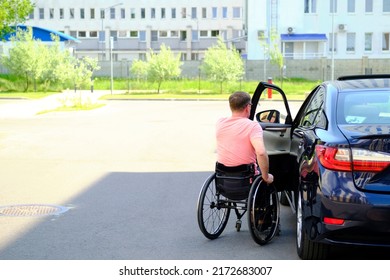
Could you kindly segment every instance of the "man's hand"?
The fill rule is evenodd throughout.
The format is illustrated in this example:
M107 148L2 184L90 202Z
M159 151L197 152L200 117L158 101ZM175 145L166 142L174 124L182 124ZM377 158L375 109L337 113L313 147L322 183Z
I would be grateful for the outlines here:
M274 179L273 175L268 173L266 179L265 176L262 175L263 180L268 184L269 184L273 183Z

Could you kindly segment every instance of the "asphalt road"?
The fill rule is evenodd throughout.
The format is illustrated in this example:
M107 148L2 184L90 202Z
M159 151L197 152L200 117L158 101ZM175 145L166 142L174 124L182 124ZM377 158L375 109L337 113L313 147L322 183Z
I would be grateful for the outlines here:
M202 183L213 170L215 159L214 124L218 117L229 114L226 102L206 101L109 101L105 107L91 111L59 112L30 116L13 114L9 117L3 116L0 120L0 205L4 207L28 204L49 205L65 207L66 212L59 215L47 215L39 217L20 215L16 217L0 216L0 259L144 259L298 259L295 252L293 215L287 207L282 209L282 234L267 246L261 247L255 244L251 238L245 220L241 232L236 232L233 218L221 237L213 241L207 240L199 231L196 218L196 202ZM8 101L3 103L19 102L25 106L26 101Z
M67 211L61 214L36 217L21 215L14 217L0 215L0 259L5 260L157 260L228 260L296 260L294 215L288 207L282 207L281 215L282 233L268 245L260 247L251 239L245 217L241 232L235 232L235 221L233 217L221 237L212 241L205 238L197 227L196 206L199 191L205 179L213 170L215 158L214 124L219 117L230 114L226 102L216 101L108 101L106 106L92 111L58 112L38 115L16 114L15 110L25 108L27 101L0 101L0 111L6 106L14 105L13 114L0 116L0 206L15 206L27 204L57 206ZM298 103L293 105L293 112L298 107Z

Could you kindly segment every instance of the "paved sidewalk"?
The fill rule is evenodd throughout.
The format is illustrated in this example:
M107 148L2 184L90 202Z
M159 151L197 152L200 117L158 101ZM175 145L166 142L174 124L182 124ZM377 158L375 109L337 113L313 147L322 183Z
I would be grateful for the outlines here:
M101 96L109 93L109 91L95 91L92 93L88 90L82 90L77 92L71 91L67 91L60 93L51 95L44 98L34 100L24 99L0 99L0 118L22 118L31 117L45 111L53 110L64 105L64 104L71 105L72 100L81 98L83 103L89 101L95 104Z

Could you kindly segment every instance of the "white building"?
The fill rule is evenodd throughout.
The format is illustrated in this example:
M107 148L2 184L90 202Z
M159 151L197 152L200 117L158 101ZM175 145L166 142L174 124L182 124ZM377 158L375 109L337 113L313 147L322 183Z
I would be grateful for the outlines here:
M174 0L124 1L119 0L99 1L89 1L71 0L66 1L36 0L34 10L26 24L58 30L77 38L82 42L74 51L77 56L93 56L105 61L109 58L110 44L110 37L114 37L112 47L114 60L142 58L150 48L157 49L163 42L176 52L180 52L183 60L199 60L206 49L215 43L217 36L221 36L227 43L235 45L248 60L261 60L265 58L259 35L265 34L265 40L269 42L272 30L276 32L280 46L285 58L306 59L324 57L339 59L354 59L366 56L373 58L389 58L390 34L390 0L222 0L218 1L196 0L190 2Z
M323 57L338 59L358 59L363 57L376 58L390 58L390 0L258 0L247 0L248 10L248 44L247 48L248 59L252 60L264 59L263 52L258 35L260 33L264 33L270 37L271 30L276 30L280 41L281 49L285 58L306 59L310 58Z
M172 0L128 1L120 0L98 1L89 1L71 0L65 1L37 0L35 4L35 8L26 24L52 28L79 39L81 43L75 49L75 56L90 56L105 60L109 59L112 48L113 60L130 60L143 58L150 48L157 49L164 43L173 51L181 54L182 60L200 60L205 50L216 42L219 35L229 44L234 44L238 50L245 52L246 46L243 29L243 0L226 0L211 2L207 0L183 1Z

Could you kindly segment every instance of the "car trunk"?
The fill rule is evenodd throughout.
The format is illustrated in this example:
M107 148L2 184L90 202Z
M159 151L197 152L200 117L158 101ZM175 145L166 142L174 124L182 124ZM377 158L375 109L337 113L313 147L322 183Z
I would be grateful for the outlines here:
M339 125L339 128L346 137L349 143L352 154L351 158L352 162L352 169L354 182L357 188L364 191L368 191L386 193L390 193L390 125L366 125L360 124L358 125Z

